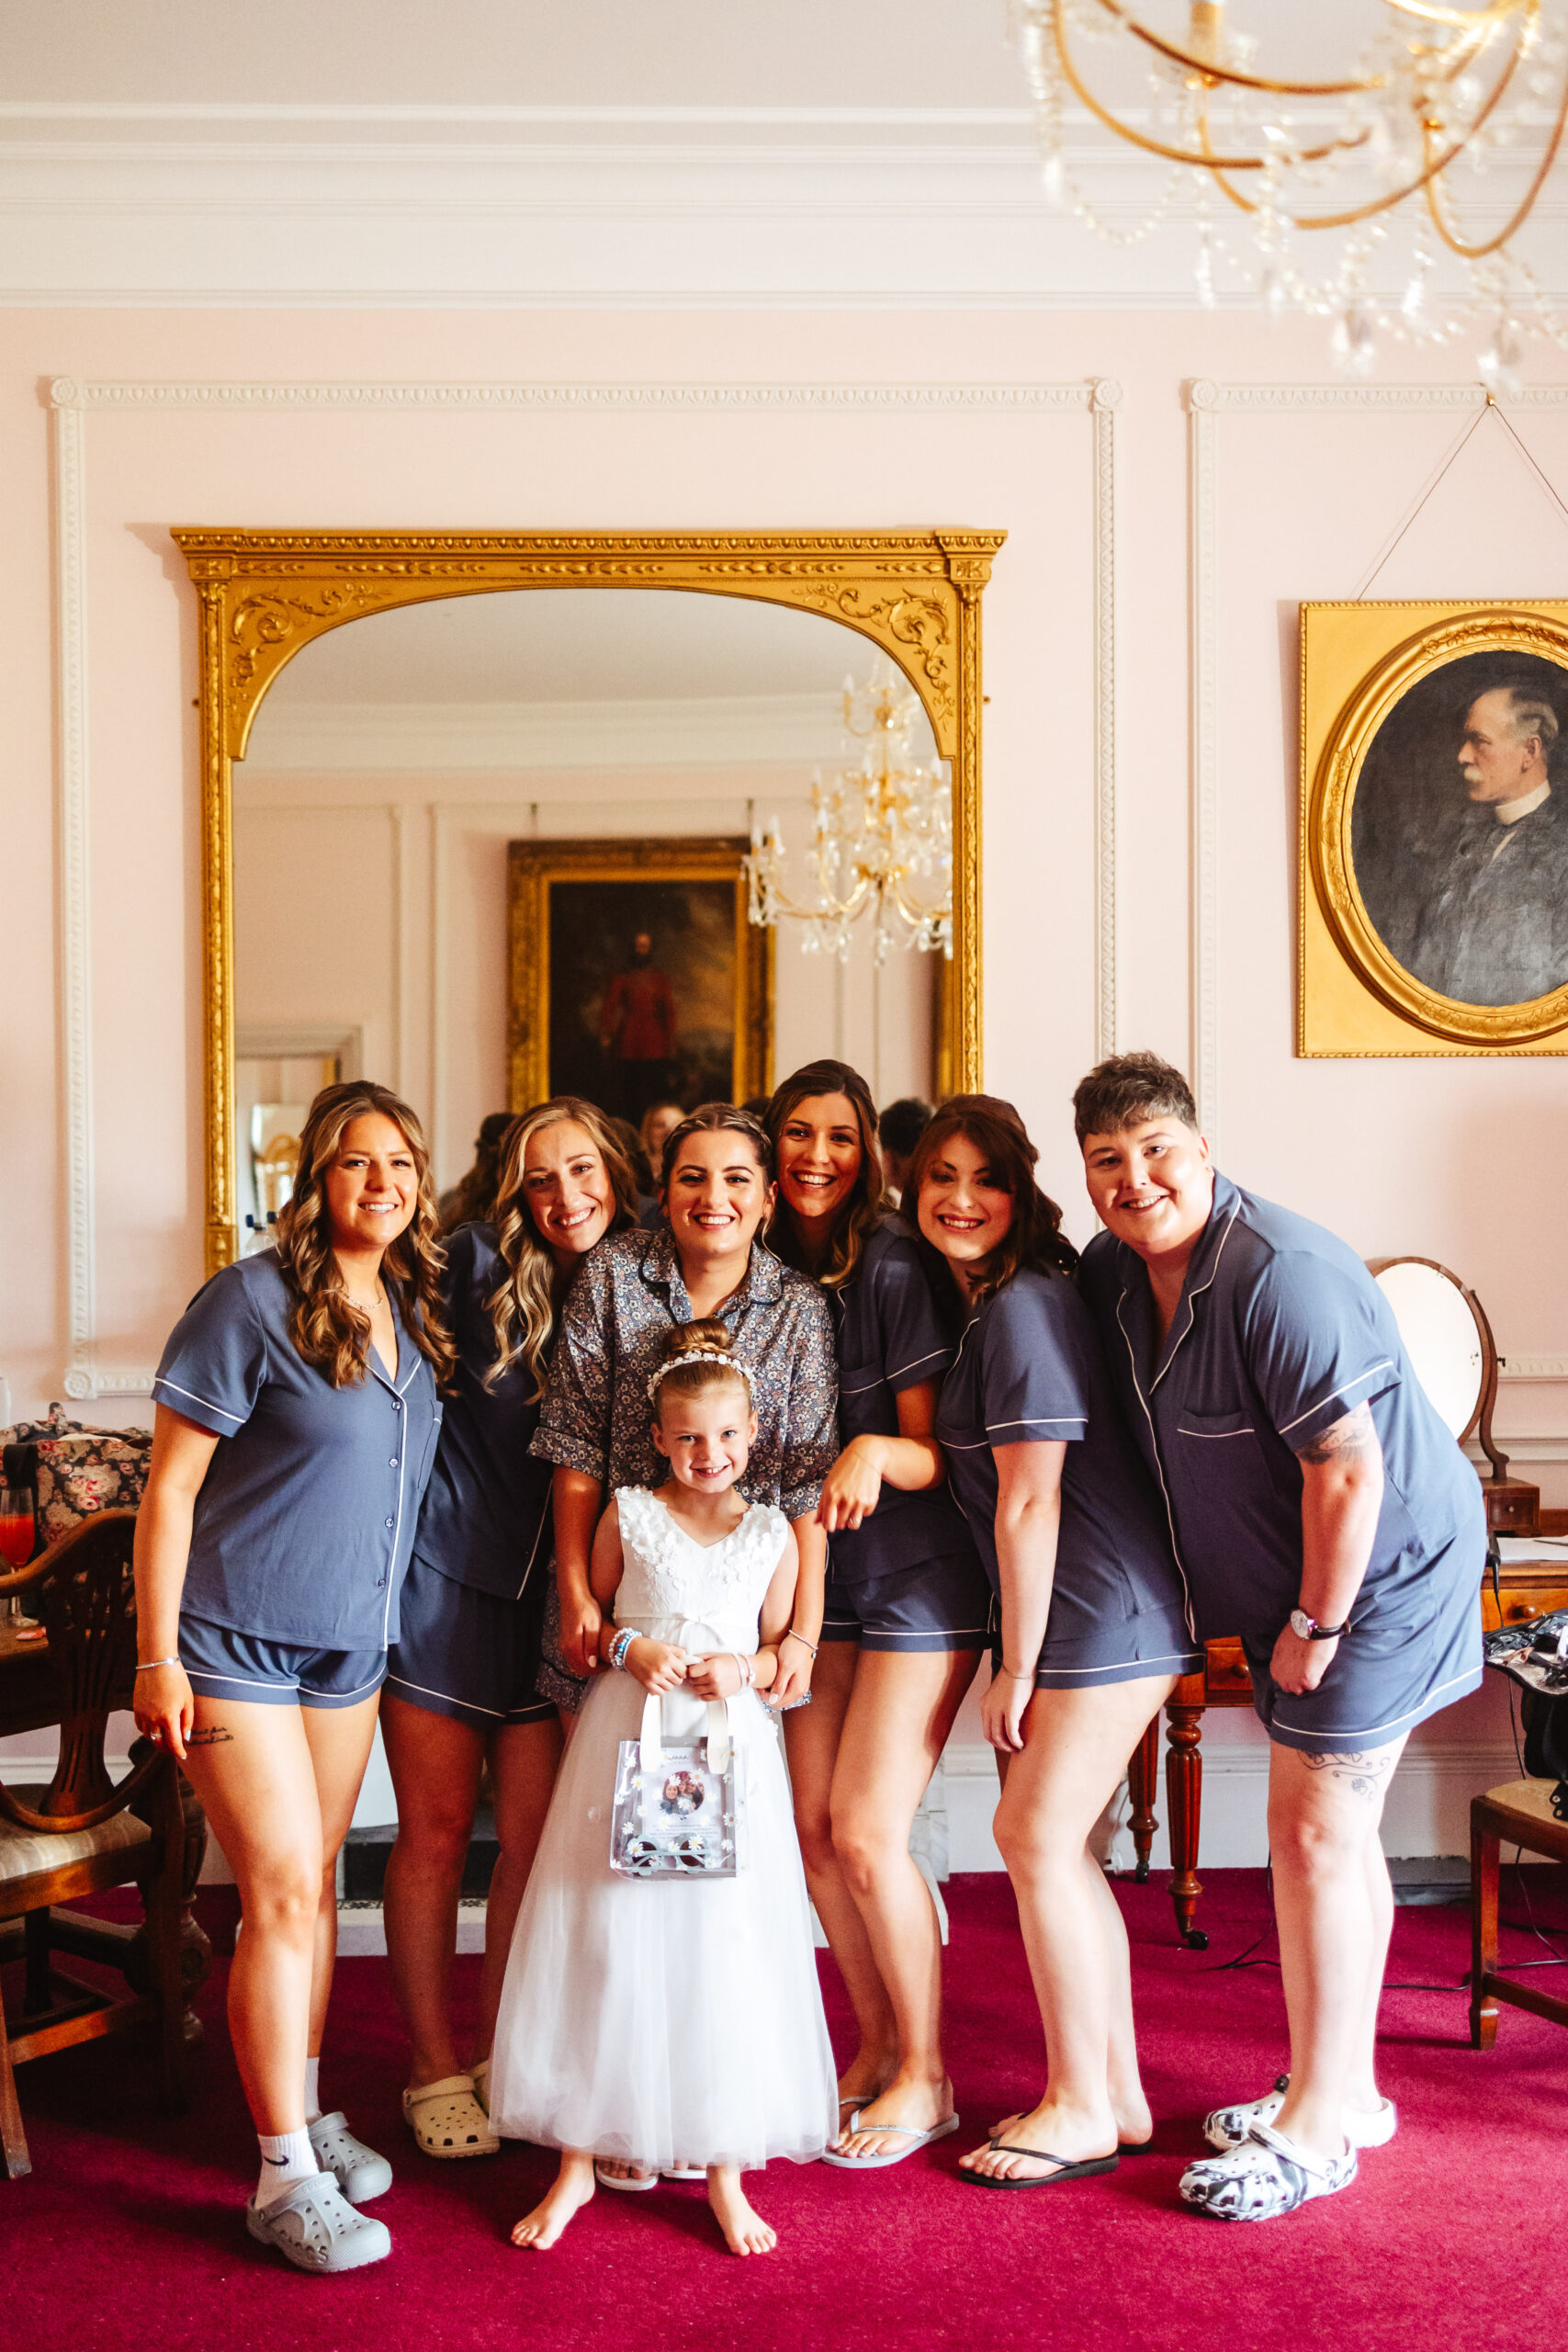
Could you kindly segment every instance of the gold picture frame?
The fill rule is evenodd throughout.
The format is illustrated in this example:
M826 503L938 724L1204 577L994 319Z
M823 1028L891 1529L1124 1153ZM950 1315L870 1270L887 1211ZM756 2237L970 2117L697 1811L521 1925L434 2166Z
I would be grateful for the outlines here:
M1304 1057L1568 1055L1568 983L1507 1002L1491 1001L1495 990L1443 993L1442 926L1457 923L1447 882L1458 858L1485 849L1463 831L1480 820L1459 756L1467 710L1499 684L1561 673L1561 691L1545 689L1555 708L1568 715L1568 602L1303 603L1301 607L1301 752L1298 1053ZM1528 955L1509 956L1499 940L1495 970L1528 967ZM1553 787L1568 801L1568 778Z
M947 1081L953 1091L982 1084L980 745L982 711L980 599L1005 532L943 528L853 532L604 533L326 532L180 527L172 530L199 598L200 826L205 1018L206 1263L210 1273L236 1255L231 762L243 757L257 707L278 673L303 647L328 631L371 614L434 599L527 588L659 588L746 597L809 610L856 631L886 652L908 679L928 714L939 755L951 763L953 812L953 949Z
M509 1107L518 1113L559 1092L581 1092L635 1121L648 1106L609 1100L614 1089L597 1085L582 1071L583 1053L560 1052L561 1008L555 1001L564 955L572 958L575 976L587 984L607 977L602 942L608 928L623 936L645 927L654 933L655 946L680 952L681 939L659 941L657 909L662 908L678 934L686 898L704 901L711 930L716 903L731 940L732 971L722 987L728 1001L730 1050L726 1069L709 1069L707 1087L667 1076L663 1091L705 1093L739 1102L773 1090L773 931L750 923L742 861L750 845L744 837L518 840L508 844ZM558 944L557 890L576 893L576 903L558 910L574 926Z

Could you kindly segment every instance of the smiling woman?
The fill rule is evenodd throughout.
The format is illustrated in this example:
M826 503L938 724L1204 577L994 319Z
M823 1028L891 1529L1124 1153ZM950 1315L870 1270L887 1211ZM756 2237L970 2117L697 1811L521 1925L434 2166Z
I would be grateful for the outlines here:
M245 1926L230 1978L229 2016L235 2054L260 2140L261 2178L246 2216L250 2234L310 2272L355 2269L389 2252L387 2230L355 2209L390 2185L390 2165L351 2135L341 2111L321 2115L316 2078L336 1943L336 1860L363 1780L403 1583L442 1414L435 1389L454 1362L436 1286L435 1210L427 1150L415 1114L386 1089L355 1081L322 1091L301 1132L299 1182L278 1222L278 1247L224 1268L198 1294L169 1339L153 1388L157 1412L152 1468L136 1532L139 1729L180 1758L237 1877Z

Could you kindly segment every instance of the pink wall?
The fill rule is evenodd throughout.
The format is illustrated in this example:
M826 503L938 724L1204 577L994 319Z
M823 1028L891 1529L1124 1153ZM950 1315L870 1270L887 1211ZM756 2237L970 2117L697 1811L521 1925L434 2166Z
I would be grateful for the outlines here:
M986 605L986 978L987 1082L1020 1100L1041 1138L1046 1176L1085 1227L1065 1096L1094 1050L1091 420L1080 409L1001 413L977 405L938 413L91 412L85 427L97 1342L105 1364L145 1364L199 1271L198 938L195 909L194 603L164 527L174 521L308 525L632 527L973 523L1009 530ZM0 461L12 539L6 576L8 1106L0 1152L4 1230L28 1242L7 1254L1 1366L21 1408L58 1393L65 1347L53 769L49 414L40 385L56 373L99 380L1071 384L1118 378L1114 562L1119 626L1120 1035L1189 1060L1189 534L1183 379L1333 383L1318 329L1200 317L886 316L176 315L109 312L14 316L0 385ZM1557 1061L1303 1063L1292 1056L1295 599L1348 594L1464 419L1361 411L1221 417L1217 521L1220 941L1214 1008L1222 1156L1237 1175L1325 1217L1367 1252L1414 1249L1456 1265L1483 1294L1506 1351L1542 1357L1563 1348L1564 1269L1534 1242L1527 1203L1555 1164L1562 1091ZM1568 534L1500 431L1486 425L1377 583L1380 594L1550 594L1568 578ZM1563 1384L1509 1392L1508 1416L1530 1436L1568 1429ZM1535 409L1519 422L1548 471L1568 471L1568 409Z

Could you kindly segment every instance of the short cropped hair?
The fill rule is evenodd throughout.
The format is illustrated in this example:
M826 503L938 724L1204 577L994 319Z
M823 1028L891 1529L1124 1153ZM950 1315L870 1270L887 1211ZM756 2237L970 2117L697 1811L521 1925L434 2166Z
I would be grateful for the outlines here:
M1190 1088L1181 1072L1150 1051L1135 1051L1110 1057L1098 1065L1081 1080L1073 1096L1076 1136L1081 1146L1088 1134L1115 1134L1132 1125L1162 1117L1175 1117L1196 1131L1200 1122Z
M932 1105L920 1098L901 1098L886 1107L881 1115L880 1131L884 1148L906 1159L912 1151L932 1114Z

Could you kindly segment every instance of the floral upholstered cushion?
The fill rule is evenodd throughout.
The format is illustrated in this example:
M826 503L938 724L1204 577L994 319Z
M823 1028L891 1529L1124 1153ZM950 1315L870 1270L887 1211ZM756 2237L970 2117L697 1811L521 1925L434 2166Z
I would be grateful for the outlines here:
M93 1430L70 1420L60 1404L54 1403L46 1419L0 1430L0 1445L25 1449L33 1456L39 1548L54 1543L94 1514L109 1509L138 1509L144 1490L151 1456L151 1430Z

